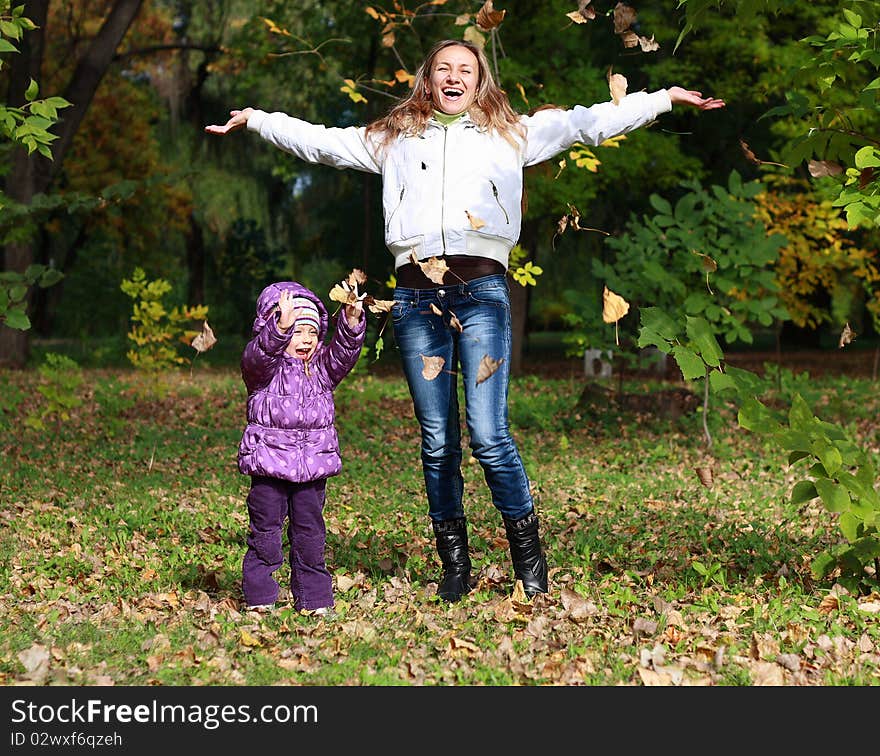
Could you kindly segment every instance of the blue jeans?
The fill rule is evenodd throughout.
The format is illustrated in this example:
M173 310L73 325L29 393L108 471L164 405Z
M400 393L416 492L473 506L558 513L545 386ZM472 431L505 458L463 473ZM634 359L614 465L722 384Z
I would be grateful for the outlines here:
M465 403L465 418L473 455L481 465L495 506L504 517L518 519L530 513L533 507L527 474L509 428L507 405L511 348L509 289L504 275L491 275L431 290L396 287L392 312L394 332L417 418L421 428L421 456L431 519L437 522L464 517L462 501L463 481L460 467L462 458L460 416L458 398L458 376L462 379ZM423 376L424 357L442 357L444 364L439 374L430 379ZM490 377L477 384L478 372L484 356L502 362ZM449 324L453 314L461 324L462 332ZM438 316L431 308L432 303L443 313Z

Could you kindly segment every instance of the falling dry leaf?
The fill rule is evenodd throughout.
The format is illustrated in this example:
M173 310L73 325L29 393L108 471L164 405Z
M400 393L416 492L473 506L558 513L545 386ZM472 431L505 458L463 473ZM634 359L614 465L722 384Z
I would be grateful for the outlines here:
M442 316L443 312L436 304L432 303L430 305L430 309L434 314L438 316Z
M866 167L860 172L859 179L859 189L864 190L869 184L873 183L875 175L875 171L874 167Z
M476 18L476 24L481 31L490 31L501 24L506 13L506 10L496 11L493 7L493 0L487 0L478 12Z
M201 353L211 348L217 341L217 340L212 330L207 321L204 321L202 331L196 335L191 344L193 348L195 348L197 352Z
M614 30L615 34L621 34L630 28L636 20L637 16L637 11L633 7L619 1L614 7L613 14Z
M478 370L476 380L476 385L480 384L492 376L503 362L504 358L497 360L493 359L488 355L484 355L481 360Z
M427 356L419 354L423 362L422 376L429 381L434 380L441 372L445 364L445 359L440 356Z
M639 44L643 52L653 52L659 49L660 45L655 40L654 35L652 35L650 39L648 39L642 36L639 36L638 39Z
M450 313L450 320L449 325L460 333L464 332L463 331L463 327L456 315L454 313Z
M339 302L344 305L352 304L357 301L358 297L357 293L353 290L346 289L342 284L335 284L329 292L329 298L333 301Z
M629 29L619 34L619 35L625 48L632 48L638 46L639 42L639 36L631 30Z
M578 10L567 13L566 16L575 23L579 24L586 23L587 21L595 19L596 13L594 9L590 7L591 0L579 0L578 5Z
M611 291L605 285L603 293L603 321L606 323L615 323L628 313L630 307L628 302L622 297Z
M615 105L619 105L620 102L626 95L628 83L624 75L612 73L609 68L608 78L609 88L612 99Z
M487 224L480 218L476 216L471 214L469 211L465 210L465 213L468 219L473 230L478 230Z
M843 172L843 168L837 163L830 161L824 161L809 160L808 165L808 169L811 176L815 178L838 175Z
M624 299L610 290L605 285L603 293L603 320L607 323L615 323L615 342L619 347L619 338L617 322L629 311L629 303Z
M382 300L376 299L370 295L367 295L364 300L370 311L374 313L386 312L390 312L395 303L394 300Z
M857 334L852 330L848 322L847 321L840 336L839 343L839 348L842 348L852 342L855 338Z
M438 257L432 257L423 262L418 260L414 253L410 252L410 261L419 266L424 274L432 281L438 284L442 284L445 273L449 270L448 266L444 260Z
M748 161L756 165L772 165L785 168L787 166L783 164L769 161L765 161L758 158L743 139L739 139L739 143L744 155Z
M346 280L352 288L356 289L367 282L367 277L363 270L355 268L349 274Z
M696 467L695 470L702 485L707 488L712 488L713 484L713 475L711 467Z

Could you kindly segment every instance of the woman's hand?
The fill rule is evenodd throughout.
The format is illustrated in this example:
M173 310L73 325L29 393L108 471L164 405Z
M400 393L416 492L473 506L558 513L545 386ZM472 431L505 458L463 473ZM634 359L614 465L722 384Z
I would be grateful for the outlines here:
M253 113L253 108L249 107L240 110L234 110L230 111L230 119L223 125L209 125L204 128L205 132L218 135L224 135L245 127L251 114Z
M673 104L683 104L692 106L702 110L708 110L721 108L725 106L725 102L721 99L702 96L701 92L693 90L686 90L679 86L672 86L667 89L671 100Z

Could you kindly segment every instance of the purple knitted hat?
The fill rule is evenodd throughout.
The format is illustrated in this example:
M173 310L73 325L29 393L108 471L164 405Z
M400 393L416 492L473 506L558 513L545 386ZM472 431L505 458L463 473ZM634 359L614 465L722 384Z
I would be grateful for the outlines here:
M295 311L300 310L293 325L294 328L301 324L307 324L313 326L316 331L320 332L320 315L316 306L312 300L305 297L295 297L292 302Z

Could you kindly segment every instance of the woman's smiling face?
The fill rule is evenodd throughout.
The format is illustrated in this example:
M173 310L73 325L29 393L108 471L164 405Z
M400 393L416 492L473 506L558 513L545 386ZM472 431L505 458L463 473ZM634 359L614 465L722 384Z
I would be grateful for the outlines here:
M438 52L431 65L429 89L435 109L447 114L456 115L465 112L473 103L479 83L479 66L476 56L467 48L457 45L451 45Z

